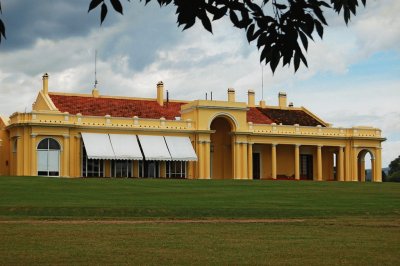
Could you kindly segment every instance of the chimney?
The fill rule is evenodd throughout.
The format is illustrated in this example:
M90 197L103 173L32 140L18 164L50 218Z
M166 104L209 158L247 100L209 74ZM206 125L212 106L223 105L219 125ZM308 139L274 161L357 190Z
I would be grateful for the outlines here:
M98 98L99 96L99 92L97 88L93 88L92 92L92 96L95 98Z
M235 90L232 88L228 88L228 102L235 102Z
M250 107L254 107L255 105L255 94L254 90L249 89L248 92L248 106Z
M162 81L159 81L157 84L157 101L160 106L163 106L164 102L164 85Z
M49 76L46 72L42 77L43 85L42 90L44 94L48 94L48 80Z
M261 100L259 104L259 105L261 108L265 108L266 107L266 103L265 100Z
M283 108L287 107L287 96L285 92L279 92L278 98L279 100L279 107L281 108Z

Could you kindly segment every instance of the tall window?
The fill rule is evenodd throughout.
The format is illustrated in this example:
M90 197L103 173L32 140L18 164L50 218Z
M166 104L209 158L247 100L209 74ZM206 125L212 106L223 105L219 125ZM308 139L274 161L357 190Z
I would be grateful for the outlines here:
M186 176L186 162L184 161L167 161L166 170L167 179L168 178L185 178Z
M41 140L37 147L37 158L38 168L37 166L39 176L59 176L60 160L60 147L59 143L55 140L51 138L46 138Z
M111 164L111 176L114 177L132 177L132 168L133 166L132 161L128 160L113 160Z
M82 176L85 177L104 177L104 160L96 159L88 159L87 156L86 150L84 146L82 146L82 155L83 153L82 160Z

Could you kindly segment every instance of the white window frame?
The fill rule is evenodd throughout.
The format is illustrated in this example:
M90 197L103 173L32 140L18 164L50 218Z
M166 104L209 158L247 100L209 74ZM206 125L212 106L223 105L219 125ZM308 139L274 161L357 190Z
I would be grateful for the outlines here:
M46 151L47 153L47 170L45 171L38 169L37 170L37 175L40 176L56 177L60 177L61 169L61 153L62 147L58 140L52 137L47 137L43 138L38 142L36 147L37 161L37 165L38 167L39 159L39 151ZM49 157L50 151L57 151L58 153L58 171L50 171L49 168ZM49 141L50 139L55 141L58 144L59 148L60 149L50 149L49 145ZM39 145L45 140L47 140L47 149L39 149ZM39 172L47 172L47 175L39 175ZM50 175L50 172L56 172L59 174L57 175Z

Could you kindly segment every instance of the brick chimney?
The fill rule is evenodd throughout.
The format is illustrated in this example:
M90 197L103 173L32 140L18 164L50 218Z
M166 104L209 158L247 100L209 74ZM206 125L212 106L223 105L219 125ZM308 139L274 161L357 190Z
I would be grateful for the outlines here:
M163 106L164 102L164 85L162 81L159 81L157 84L157 101L160 106Z
M254 90L249 89L248 92L248 106L250 107L254 107L255 105L255 94Z
M235 102L235 90L232 88L228 88L228 101L231 102Z
M278 96L279 102L279 106L280 108L284 108L287 107L287 96L285 92L279 92Z
M44 94L48 94L48 82L49 76L46 72L42 77L43 84L42 89L42 90Z

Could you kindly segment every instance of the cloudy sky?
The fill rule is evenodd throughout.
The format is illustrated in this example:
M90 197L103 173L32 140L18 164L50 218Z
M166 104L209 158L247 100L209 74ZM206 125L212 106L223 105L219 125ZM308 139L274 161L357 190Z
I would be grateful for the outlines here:
M238 101L246 101L247 89L255 89L257 102L261 99L261 68L256 47L247 43L244 32L233 27L227 19L213 23L214 34L210 34L202 28L200 23L185 32L177 28L174 6L161 8L154 2L145 7L137 1L125 2L125 16L110 12L103 26L99 27L99 9L87 14L88 0L45 0L35 1L13 0L1 0L3 11L2 19L6 24L7 40L0 44L0 114L9 115L16 111L29 111L41 85L41 77L46 71L50 74L50 91L90 93L93 86L94 53L98 50L98 71L99 89L101 94L143 97L156 97L155 85L159 80L163 80L172 98L185 99L203 99L206 92L213 92L214 99L226 100L227 88L235 88ZM326 13L330 27L326 29L324 39L311 44L307 56L309 68L302 66L296 74L290 68L278 68L274 76L268 67L264 67L264 97L268 104L276 105L278 91L286 91L294 106L304 106L335 126L350 127L358 125L380 127L387 140L383 145L383 167L387 166L389 162L400 154L400 44L400 0L367 0L367 8L360 8L357 15L346 28L342 18L332 12Z

